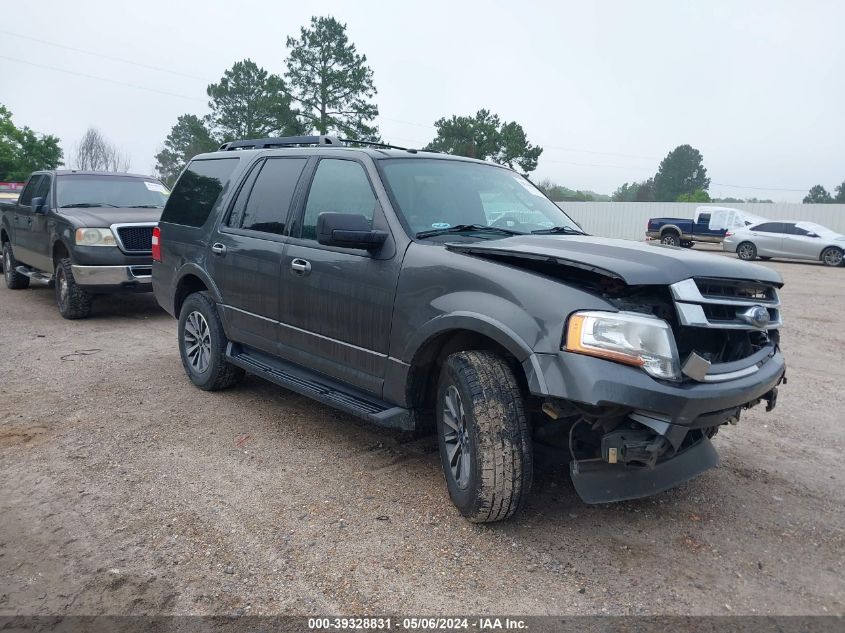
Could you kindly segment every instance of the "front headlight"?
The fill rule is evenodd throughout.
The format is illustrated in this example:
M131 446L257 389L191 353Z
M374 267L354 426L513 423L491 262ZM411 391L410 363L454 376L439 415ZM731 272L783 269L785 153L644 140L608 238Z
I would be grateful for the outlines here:
M565 348L568 351L584 354L641 367L650 375L657 378L671 380L680 380L679 361L672 331L668 323L656 317L630 312L611 312L589 311L575 313L570 318L567 326Z
M116 241L112 231L108 228L81 228L76 230L75 239L77 245L84 246L117 246Z

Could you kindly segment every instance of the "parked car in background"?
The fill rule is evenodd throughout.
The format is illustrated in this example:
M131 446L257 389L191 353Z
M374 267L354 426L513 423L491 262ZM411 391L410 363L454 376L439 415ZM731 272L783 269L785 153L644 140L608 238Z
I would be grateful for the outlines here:
M695 217L692 219L665 217L649 219L646 233L647 239L658 239L661 243L672 246L692 247L696 242L721 243L727 230L749 225L764 219L733 208L709 206L701 206L696 209Z
M735 253L743 260L752 261L758 257L762 259L781 258L821 261L828 266L839 266L843 264L843 253L845 253L845 236L818 224L800 221L767 221L746 228L729 231L723 242L723 250Z
M580 497L591 504L652 495L692 478L719 462L710 440L723 424L736 424L744 410L763 402L773 409L786 366L779 347L781 277L771 269L722 257L587 235L536 187L511 169L477 160L369 143L359 148L329 136L237 141L194 158L181 174L153 236L153 286L158 303L178 320L176 343L187 378L203 391L231 387L248 372L376 424L407 430L435 429L449 496L464 515L476 523L503 520L523 507L532 483L534 444L540 443L570 462L570 475Z
M0 201L16 201L18 198L23 188L25 183L13 182L0 182Z
M69 320L89 316L94 295L122 291L151 291L151 253L152 231L160 216L169 192L163 184L153 177L119 173L61 170L35 172L29 179L18 200L13 203L1 203L0 236L6 285L11 289L26 289L32 280L55 284L56 301L61 315Z

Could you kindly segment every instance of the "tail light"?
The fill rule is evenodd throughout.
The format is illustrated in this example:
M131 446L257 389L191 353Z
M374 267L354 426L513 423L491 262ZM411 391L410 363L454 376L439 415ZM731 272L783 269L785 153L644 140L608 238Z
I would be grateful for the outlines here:
M153 228L152 237L152 257L153 261L158 262L162 261L161 255L160 236L160 228L157 226Z
M725 237L729 237L733 235L734 235L734 233L730 231L726 231L725 236Z

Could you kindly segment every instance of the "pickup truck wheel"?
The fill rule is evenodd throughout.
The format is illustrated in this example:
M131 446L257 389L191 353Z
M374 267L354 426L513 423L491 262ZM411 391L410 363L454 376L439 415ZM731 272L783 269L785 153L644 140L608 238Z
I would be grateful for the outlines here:
M677 247L681 244L680 236L677 232L673 231L669 231L663 234L661 239L661 243L669 246L673 246Z
M28 287L30 283L30 278L21 274L16 271L17 263L13 255L10 242L5 242L2 249L3 257L3 264L4 276L6 284L9 289L24 289Z
M757 251L756 247L753 243L749 242L743 242L738 245L736 251L739 258L746 261L754 261L757 257Z
M228 341L223 330L214 302L206 291L190 294L182 305L178 323L178 341L180 354L183 366L190 380L200 389L211 391L225 389L239 382L244 376L244 370L231 364L226 360L225 352Z
M821 259L827 266L835 267L843 265L843 250L837 247L829 247L822 252Z
M467 351L449 355L442 369L437 390L437 431L440 457L450 497L463 516L474 522L492 522L505 519L515 514L524 504L530 490L533 476L533 450L521 389L511 369L499 355L483 351Z
M70 258L64 258L57 263L54 277L56 302L60 313L63 318L71 320L86 318L90 315L93 301L93 296L77 284L73 276Z

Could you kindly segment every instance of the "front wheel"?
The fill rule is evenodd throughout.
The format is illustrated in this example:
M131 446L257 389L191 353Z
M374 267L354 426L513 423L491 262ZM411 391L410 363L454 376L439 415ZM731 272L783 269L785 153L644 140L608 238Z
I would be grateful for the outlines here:
M2 251L3 259L3 266L5 283L9 289L24 289L28 287L30 283L30 278L17 272L17 263L13 255L10 242L4 242Z
M206 292L199 292L190 295L184 302L181 308L178 324L178 339L180 355L184 369L190 380L201 389L209 391L221 390L236 384L244 375L244 370L231 364L226 360L225 351L228 343L213 300Z
M822 252L821 259L827 266L835 267L843 265L843 250L837 247L829 247Z
M438 384L436 410L439 453L450 497L463 516L474 522L494 522L511 517L523 506L530 490L533 476L533 449L521 390L512 370L500 356L487 351L466 351L450 355L443 366Z
M55 293L57 306L62 317L71 320L86 318L90 315L93 301L92 295L77 284L73 276L71 260L65 257L57 263L55 271Z
M757 257L757 251L756 247L753 243L749 242L744 242L739 244L736 251L739 258L746 261L754 261Z

